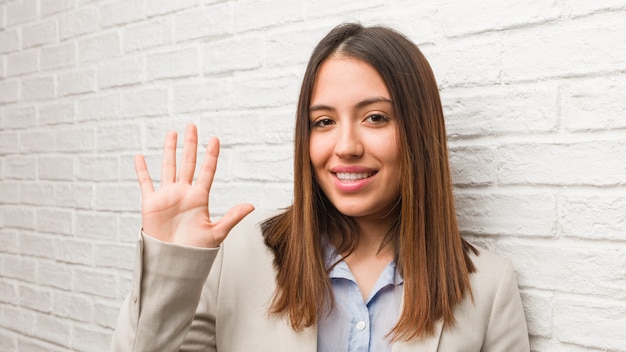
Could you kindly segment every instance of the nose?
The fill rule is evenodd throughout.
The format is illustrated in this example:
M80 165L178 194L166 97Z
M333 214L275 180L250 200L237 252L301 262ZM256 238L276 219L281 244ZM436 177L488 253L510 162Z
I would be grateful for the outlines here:
M350 124L339 124L337 131L337 135L335 147L335 154L341 158L356 158L363 155L364 148L358 128Z

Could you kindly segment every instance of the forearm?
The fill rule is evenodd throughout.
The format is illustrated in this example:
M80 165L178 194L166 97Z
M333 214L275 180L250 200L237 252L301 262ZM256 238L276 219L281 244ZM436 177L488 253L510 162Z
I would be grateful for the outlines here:
M201 249L171 245L143 235L138 244L138 252L133 277L133 287L121 310L112 344L112 351L175 351L179 349L193 321L204 284L218 252L218 249Z

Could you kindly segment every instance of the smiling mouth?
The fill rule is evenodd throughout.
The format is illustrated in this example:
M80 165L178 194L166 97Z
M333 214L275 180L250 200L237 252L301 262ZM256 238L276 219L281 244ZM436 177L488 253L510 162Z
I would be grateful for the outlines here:
M339 172L335 173L336 176L340 181L345 182L352 182L357 181L368 178L376 174L375 170L374 172L363 172L357 173Z

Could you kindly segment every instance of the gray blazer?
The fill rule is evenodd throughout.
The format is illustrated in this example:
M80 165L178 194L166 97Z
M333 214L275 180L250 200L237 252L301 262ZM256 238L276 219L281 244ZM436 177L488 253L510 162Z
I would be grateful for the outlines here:
M233 229L219 249L203 249L171 245L142 234L138 242L138 252L132 281L133 287L122 307L113 339L111 351L237 351L274 352L317 351L317 331L315 326L300 332L294 331L284 318L267 315L269 304L275 289L275 272L272 265L273 255L265 245L257 225L267 214L254 214L249 216ZM445 351L487 351L502 352L529 351L529 341L523 309L511 262L481 249L479 256L471 256L478 271L470 276L473 298L467 296L455 309L456 324L444 328L441 321L436 325L434 335L424 339L394 343L391 349L395 352L422 351L426 352Z

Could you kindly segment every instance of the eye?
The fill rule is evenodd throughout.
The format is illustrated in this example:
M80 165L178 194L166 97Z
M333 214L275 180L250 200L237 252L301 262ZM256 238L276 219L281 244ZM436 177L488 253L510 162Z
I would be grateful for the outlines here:
M368 116L367 116L365 120L367 122L377 125L382 124L390 120L387 116L380 114L372 114Z
M334 122L332 119L328 118L322 118L313 122L312 127L314 127L323 128L331 125L335 123Z

